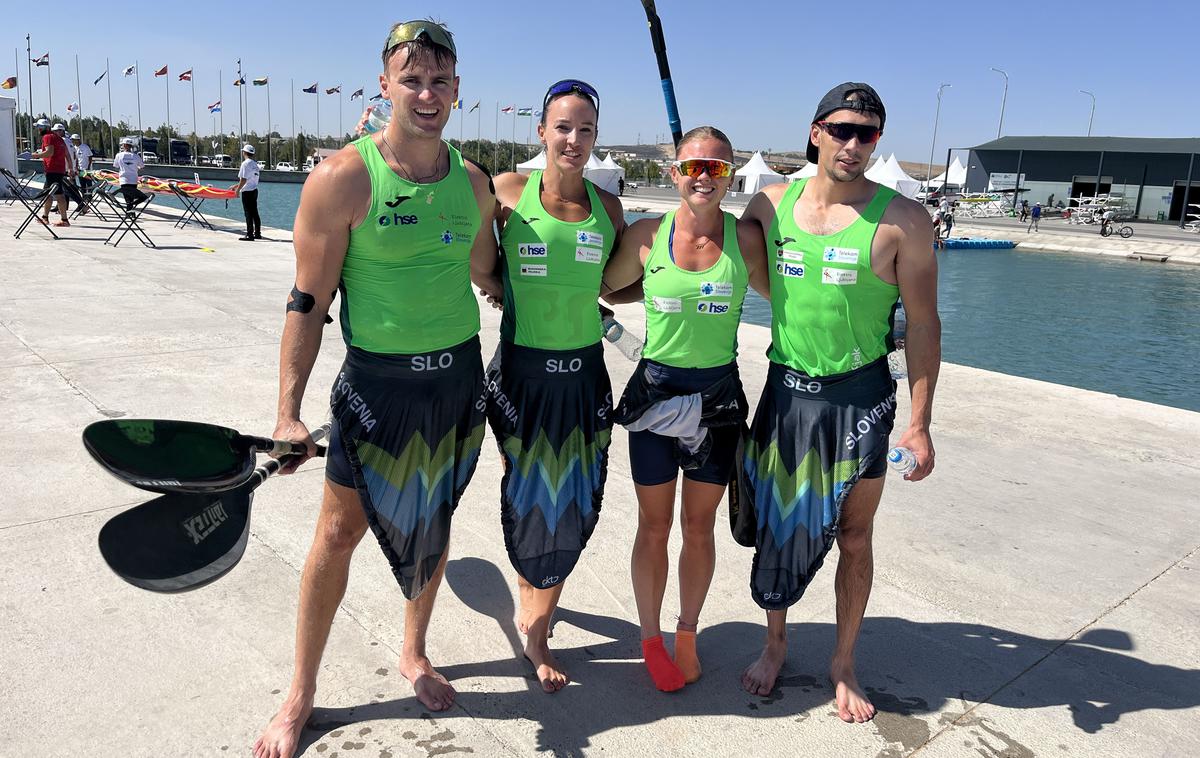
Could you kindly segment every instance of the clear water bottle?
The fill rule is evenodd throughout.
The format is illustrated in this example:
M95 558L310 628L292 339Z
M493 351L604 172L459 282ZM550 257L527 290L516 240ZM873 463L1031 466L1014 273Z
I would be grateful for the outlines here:
M614 318L610 316L604 319L602 323L605 338L616 347L628 360L637 362L641 358L643 343L633 334L627 330Z
M901 347L888 354L887 358L890 372L893 380L898 381L907 377L907 370L906 359L903 347Z
M906 475L914 471L917 466L917 461L914 453L909 449L902 447L895 447L890 449L887 455L887 461L889 465L897 474Z
M368 115L364 128L369 133L374 133L384 129L390 120L392 113L392 105L389 100L383 99L371 106Z

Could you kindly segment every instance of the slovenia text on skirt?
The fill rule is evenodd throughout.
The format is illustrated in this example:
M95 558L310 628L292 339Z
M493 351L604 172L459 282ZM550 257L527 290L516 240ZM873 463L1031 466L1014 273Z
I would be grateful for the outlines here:
M790 606L801 597L834 542L843 504L859 478L883 476L888 438L894 424L896 387L884 357L867 365L843 374L816 379L772 361L746 445L740 502L752 505L756 523L756 549L750 583L755 601L766 610L778 610Z
M503 340L487 372L488 416L504 462L501 503L501 518L505 543L513 567L535 588L549 588L567 579L598 522L606 474L612 421L612 393L600 343L574 350L548 350L519 346Z
M369 523L407 599L417 598L435 571L448 544L451 517L476 467L484 431L483 371L478 336L456 346L422 355L388 355L350 348L331 395L336 439L331 437L327 475L334 482L357 488ZM348 461L351 477L342 471Z

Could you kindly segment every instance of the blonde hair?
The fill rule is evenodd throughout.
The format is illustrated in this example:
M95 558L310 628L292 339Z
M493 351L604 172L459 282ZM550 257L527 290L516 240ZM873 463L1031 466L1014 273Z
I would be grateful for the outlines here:
M676 149L677 156L684 145L690 142L706 139L715 139L725 144L729 150L731 160L734 152L731 141L725 133L713 126L699 126L690 130L683 135Z

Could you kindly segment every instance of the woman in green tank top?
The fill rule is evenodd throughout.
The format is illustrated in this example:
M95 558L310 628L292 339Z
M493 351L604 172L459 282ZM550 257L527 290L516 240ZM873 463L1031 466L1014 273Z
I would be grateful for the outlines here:
M738 221L719 207L732 180L733 150L727 136L713 127L697 127L682 137L670 175L682 199L679 208L659 219L641 219L630 226L605 274L606 299L625 302L624 289L641 279L647 320L646 347L617 412L616 420L629 426L630 461L639 505L639 523L632 556L632 578L640 625L645 662L656 687L667 692L700 678L701 670L694 642L699 617L715 567L714 523L731 471L747 408L736 366L737 330L747 284L768 296L768 284L762 232L756 224ZM673 657L667 654L661 637L660 616L668 571L667 545L673 519L677 477L684 465L681 522L684 544L679 558L680 610ZM694 416L688 431L648 420L678 411L690 395ZM707 412L721 407L724 425L699 428L699 405ZM698 431L708 439L698 444L688 438Z
M547 647L550 626L566 577L575 566L599 516L611 431L612 391L604 364L599 299L603 269L625 225L620 201L584 178L584 169L595 145L600 97L589 84L568 79L551 86L544 100L538 135L545 148L546 168L528 176L509 172L496 177L497 223L500 234L503 311L500 345L488 373L488 414L505 465L501 489L501 517L509 559L517 571L521 607L518 625L527 636L525 651L545 692L556 692L570 680Z

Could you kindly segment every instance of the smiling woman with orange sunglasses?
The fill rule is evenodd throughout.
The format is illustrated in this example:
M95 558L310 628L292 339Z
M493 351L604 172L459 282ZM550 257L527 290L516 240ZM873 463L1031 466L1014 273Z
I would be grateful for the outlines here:
M647 337L643 356L627 387L613 419L629 428L630 463L640 510L631 569L646 665L657 689L673 691L701 677L695 639L700 614L715 568L714 521L731 473L747 406L736 364L738 326L747 285L767 296L768 284L762 231L754 222L740 222L719 207L732 180L733 150L728 137L713 127L697 127L682 137L670 175L682 199L679 208L657 219L644 219L631 224L604 275L606 299L616 303L621 297L611 294L641 279L647 318ZM680 604L673 659L666 651L659 626L668 569L667 545L674 514L676 480L683 469L681 524L684 544L679 558Z

